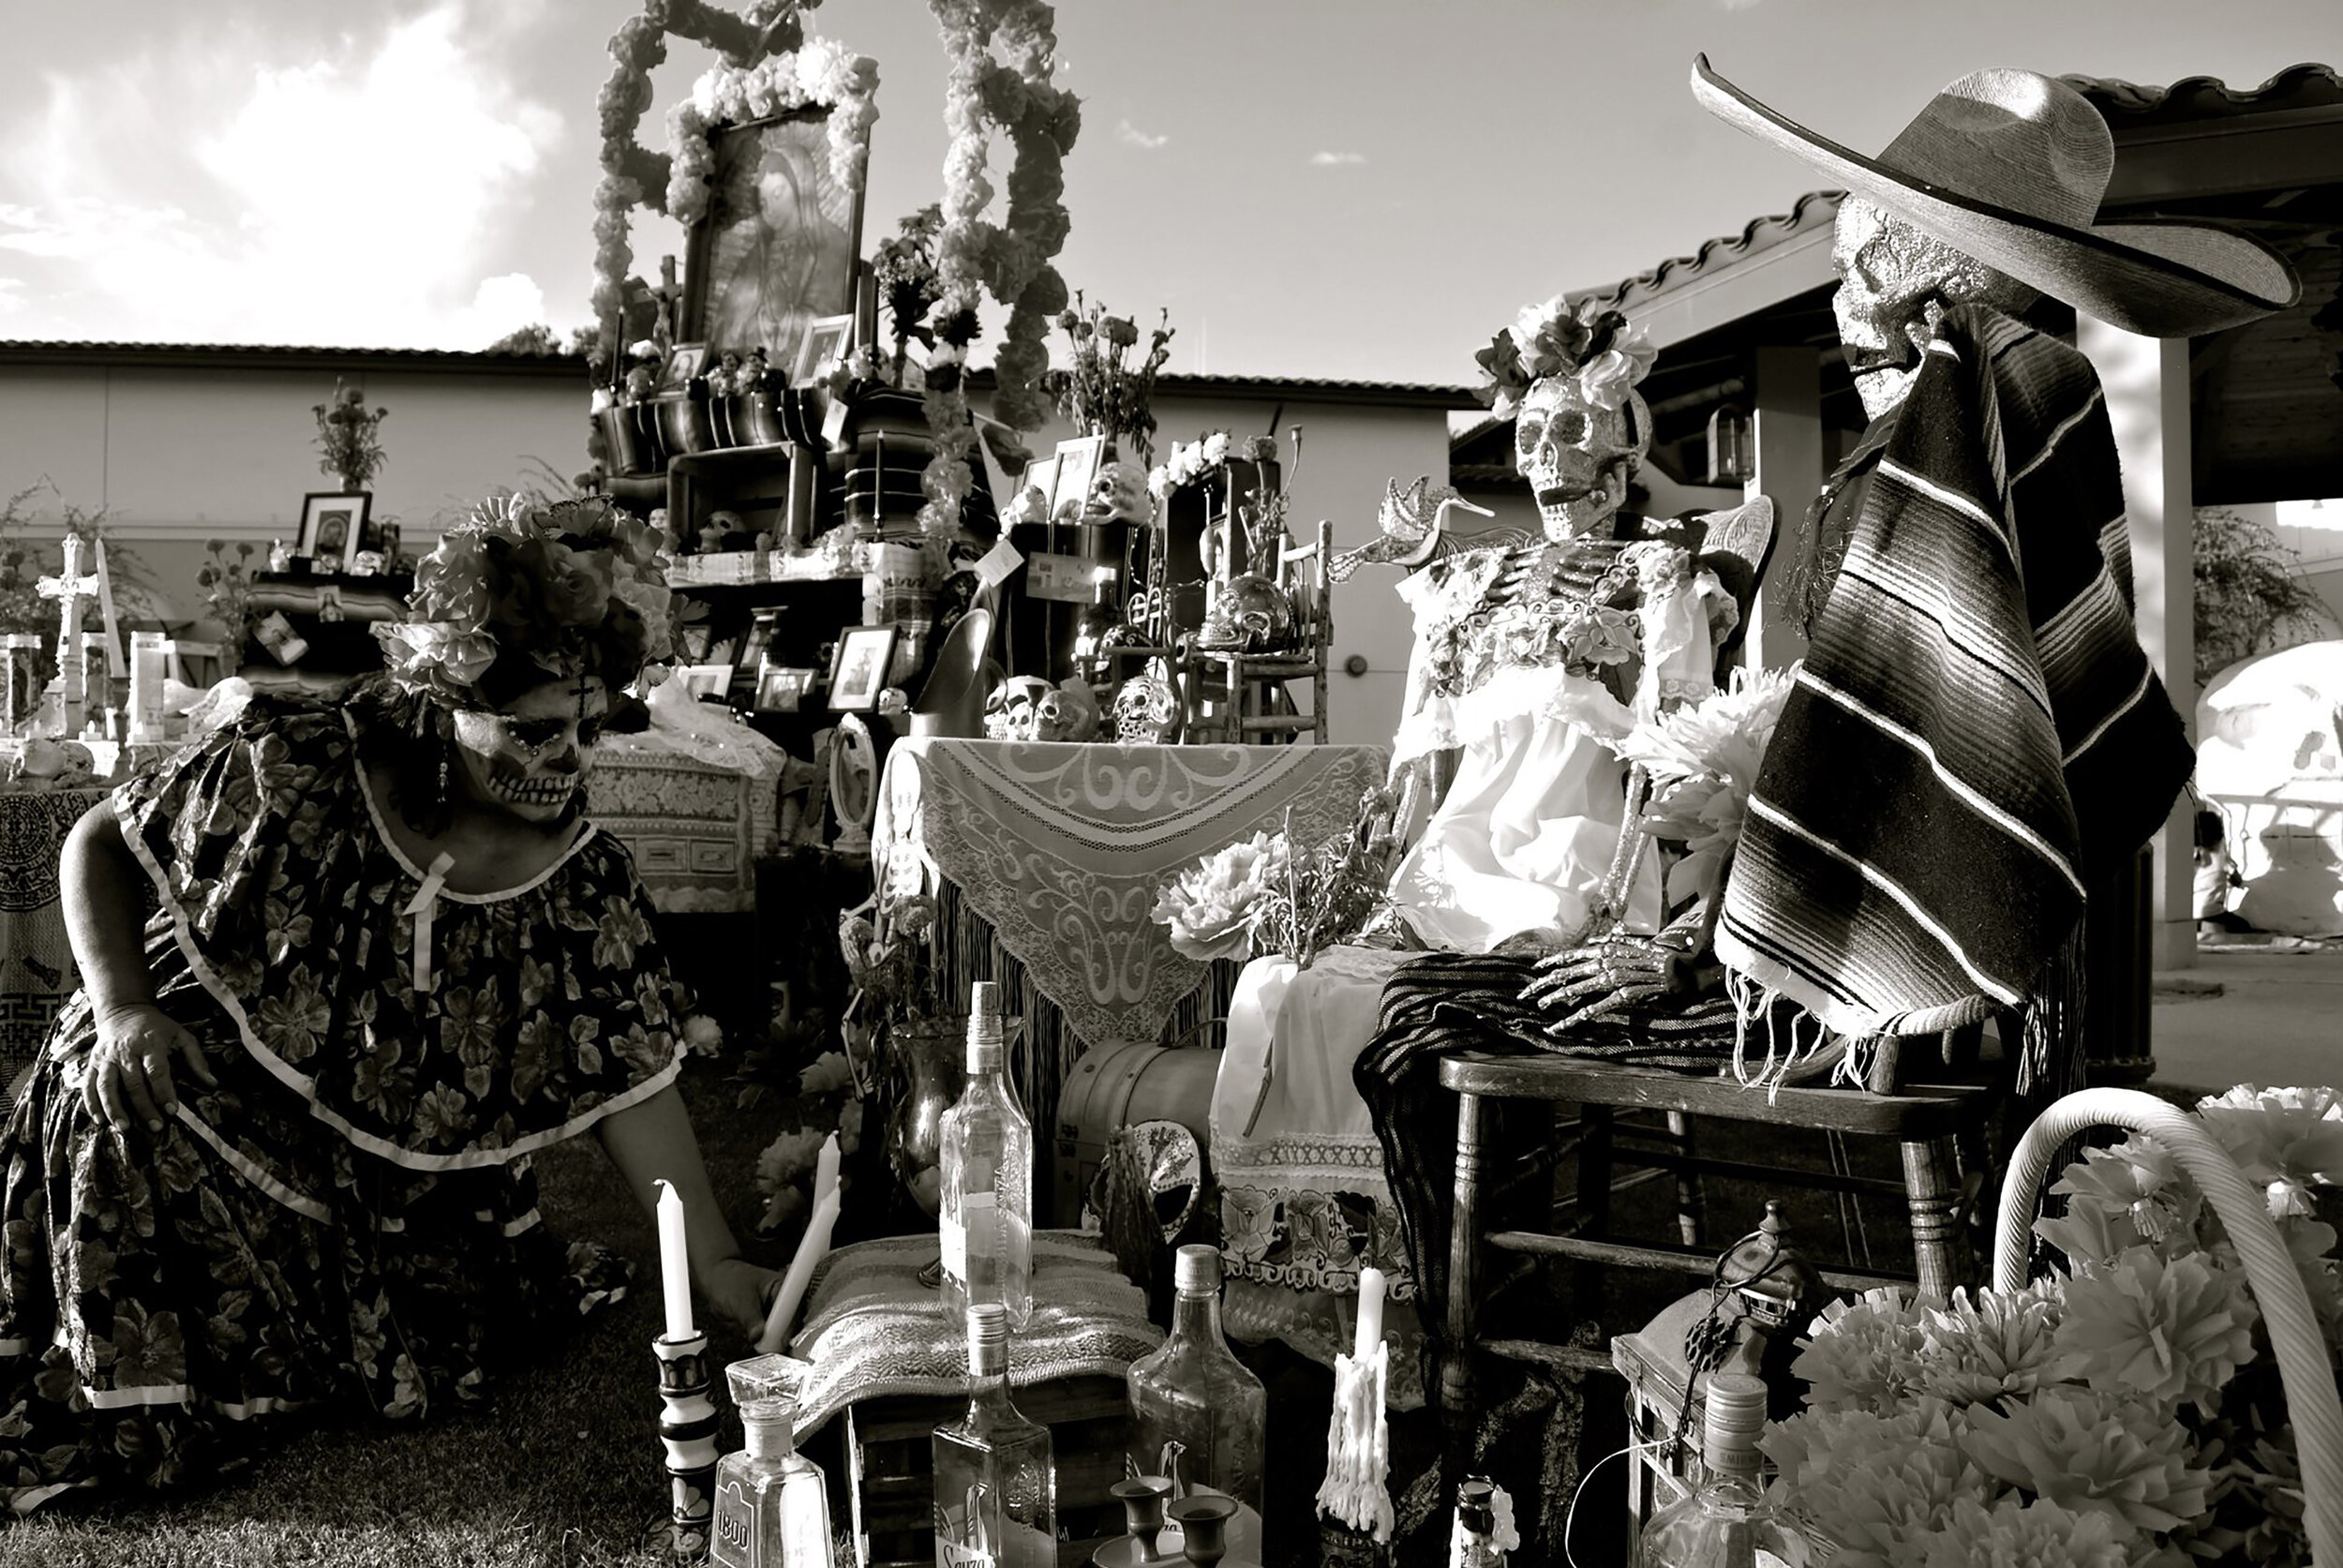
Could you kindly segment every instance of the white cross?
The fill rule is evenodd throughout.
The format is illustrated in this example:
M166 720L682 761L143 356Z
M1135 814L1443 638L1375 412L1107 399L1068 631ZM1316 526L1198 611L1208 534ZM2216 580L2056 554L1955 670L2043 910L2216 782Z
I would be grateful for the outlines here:
M67 739L78 738L83 726L86 675L81 645L82 600L100 594L101 576L81 575L82 554L85 541L69 531L62 541L63 561L59 576L38 578L36 589L40 596L61 600L56 685L60 691L63 734Z

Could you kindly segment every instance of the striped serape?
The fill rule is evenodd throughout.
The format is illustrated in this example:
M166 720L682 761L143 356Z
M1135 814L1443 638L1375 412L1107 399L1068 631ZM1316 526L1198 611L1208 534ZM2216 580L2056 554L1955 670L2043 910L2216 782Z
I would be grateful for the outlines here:
M2166 818L2194 760L2179 719L2136 639L2118 460L2097 374L2077 350L1983 306L1964 306L1946 315L1882 451L1833 587L1812 625L1813 645L1766 757L1733 862L1715 945L1751 1008L1782 997L1845 1038L1936 1033L2006 1011L2028 1012L2065 983L2088 888L2124 862ZM2029 1027L2031 1067L2075 1042L2050 1043Z

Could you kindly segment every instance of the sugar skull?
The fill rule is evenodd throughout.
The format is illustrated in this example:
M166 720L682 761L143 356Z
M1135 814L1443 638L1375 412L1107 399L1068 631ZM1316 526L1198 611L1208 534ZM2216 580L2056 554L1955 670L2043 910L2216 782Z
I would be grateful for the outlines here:
M1650 415L1643 398L1631 388L1620 388L1616 408L1590 399L1577 376L1545 376L1532 384L1523 398L1516 420L1516 468L1530 483L1548 540L1559 542L1586 535L1609 519L1625 501L1628 484L1652 440Z
M1089 739L1096 734L1097 722L1097 705L1085 682L1077 677L1040 694L1034 703L1033 739L1045 741L1081 741Z
M1116 689L1111 709L1114 736L1123 744L1150 744L1170 742L1177 738L1182 721L1179 699L1170 681L1154 672L1131 676Z
M1842 202L1836 217L1832 258L1842 284L1832 299L1843 347L1868 418L1876 419L1901 403L1933 331L1935 316L1950 306L1977 300L2012 315L2025 310L2038 296L2036 291L1865 201L1850 196Z
M1054 690L1049 681L1037 676L1012 676L994 688L987 699L984 723L986 738L998 740L1031 740L1037 738L1037 709L1042 697Z
M1248 574L1232 578L1221 588L1204 625L1199 630L1196 641L1200 648L1262 653L1281 651L1294 646L1297 623L1291 597L1268 577Z

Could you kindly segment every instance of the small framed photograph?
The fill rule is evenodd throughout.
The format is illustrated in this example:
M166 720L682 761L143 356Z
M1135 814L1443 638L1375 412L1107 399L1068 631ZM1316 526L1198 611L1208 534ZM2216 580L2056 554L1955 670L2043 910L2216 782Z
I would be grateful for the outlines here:
M670 392L686 392L693 381L703 373L708 354L707 343L674 343L661 373L659 390Z
M755 611L751 624L740 643L734 663L746 675L754 679L756 671L764 665L767 653L778 626L781 614L779 609L769 608Z
M1090 436L1059 441L1056 448L1059 468L1052 494L1052 516L1053 520L1068 516L1078 520L1104 462L1105 437Z
M769 713L798 712L817 671L804 668L767 665L760 667L753 707L755 711Z
M349 573L359 551L366 546L366 521L370 509L371 492L311 493L305 496L299 542L295 554L312 561L314 570Z
M681 689L694 699L710 698L724 699L735 672L730 664L684 664L677 667L676 678L682 682Z
M1039 489L1044 499L1044 516L1053 515L1051 506L1063 460L1062 456L1054 454L1045 457L1037 457L1028 464L1019 484L1019 494L1028 489Z
M809 385L825 374L834 363L843 360L852 345L856 317L851 313L813 319L807 322L791 377L791 384L798 386Z
M892 625L846 628L840 636L829 684L828 708L833 711L867 712L875 709L893 654L899 629Z

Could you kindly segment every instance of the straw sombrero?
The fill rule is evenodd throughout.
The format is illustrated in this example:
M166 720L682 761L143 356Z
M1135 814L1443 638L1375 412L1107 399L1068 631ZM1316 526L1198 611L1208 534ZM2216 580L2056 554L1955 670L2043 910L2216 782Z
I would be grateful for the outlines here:
M2038 290L2126 330L2163 338L2194 336L2245 323L2293 305L2300 287L2286 261L2246 235L2196 223L2156 222L2097 224L2097 218L2113 161L2112 140L2105 121L2079 91L2055 78L2016 69L1979 70L1947 86L1875 159L1814 135L1714 74L1704 54L1695 59L1691 84L1695 99L1718 117L1803 159L1839 186Z

